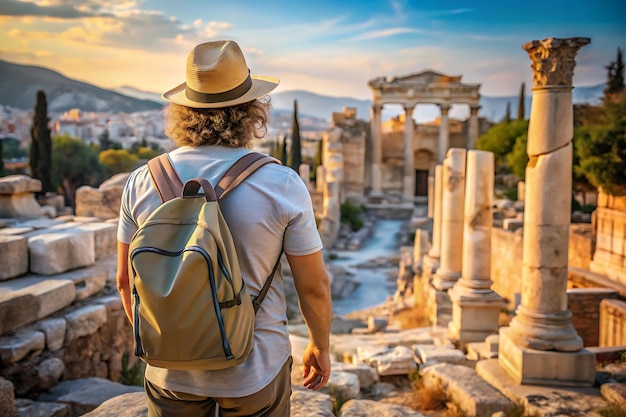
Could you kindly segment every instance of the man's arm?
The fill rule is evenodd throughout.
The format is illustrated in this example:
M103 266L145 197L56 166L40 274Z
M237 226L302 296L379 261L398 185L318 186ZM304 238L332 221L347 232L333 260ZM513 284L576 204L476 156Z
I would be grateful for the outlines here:
M118 241L117 250L117 271L116 276L117 288L119 292L127 318L132 324L131 304L130 281L128 271L128 259L129 245Z
M305 387L314 390L319 390L327 383L330 375L330 362L329 339L332 316L332 309L329 278L325 268L321 251L308 255L302 256L286 255L292 271L302 314L308 328L310 341L303 357L304 367Z

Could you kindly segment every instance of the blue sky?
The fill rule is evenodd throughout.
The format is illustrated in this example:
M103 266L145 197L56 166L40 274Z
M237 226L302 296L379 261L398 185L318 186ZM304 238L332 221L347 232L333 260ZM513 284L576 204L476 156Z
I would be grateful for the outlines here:
M481 94L493 96L516 95L521 82L532 85L530 61L521 45L527 41L549 37L591 37L591 43L579 51L574 79L575 85L593 85L606 81L606 64L615 59L617 47L626 48L626 0L517 2L493 1L321 1L309 2L269 0L261 1L227 0L1 0L0 5L0 59L52 68L68 76L109 88L127 85L149 91L161 92L183 81L186 55L196 43L218 39L234 39L241 45L253 73L277 76L282 80L278 91L301 89L328 95L370 98L367 80L384 75L404 75L431 69L454 75L461 74L467 83L482 83Z

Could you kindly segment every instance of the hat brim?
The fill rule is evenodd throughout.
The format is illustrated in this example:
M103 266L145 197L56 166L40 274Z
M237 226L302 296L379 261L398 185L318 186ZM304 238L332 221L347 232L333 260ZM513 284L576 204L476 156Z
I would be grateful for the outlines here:
M195 101L188 98L185 93L186 83L183 83L172 89L162 94L162 99L168 102L192 108L217 108L228 107L249 102L266 95L276 88L279 83L279 79L274 77L253 75L251 76L252 82L251 88L243 95L233 100L217 102L212 102L208 103Z

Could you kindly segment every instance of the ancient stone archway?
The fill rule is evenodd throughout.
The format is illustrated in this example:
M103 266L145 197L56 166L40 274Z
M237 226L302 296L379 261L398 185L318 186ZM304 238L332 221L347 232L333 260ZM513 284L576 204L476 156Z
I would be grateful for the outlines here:
M471 111L468 138L468 148L475 148L478 132L478 115L480 95L478 91L481 84L462 84L460 75L454 76L444 74L429 70L400 77L380 77L370 80L368 84L373 91L373 101L371 118L372 146L371 154L373 158L370 175L370 183L372 194L382 194L381 176L382 154L381 131L381 114L384 104L401 104L405 110L403 196L408 201L413 201L415 194L415 156L413 146L413 130L414 126L412 117L414 108L419 104L437 104L441 110L441 122L439 134L437 161L441 163L449 147L449 131L448 112L452 104L468 104Z

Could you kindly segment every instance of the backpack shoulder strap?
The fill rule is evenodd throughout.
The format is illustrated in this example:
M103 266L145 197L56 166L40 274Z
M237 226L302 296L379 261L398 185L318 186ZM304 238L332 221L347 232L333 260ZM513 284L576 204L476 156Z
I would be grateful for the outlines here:
M222 176L214 188L218 199L223 197L235 188L249 176L262 166L271 163L280 163L277 159L257 152L252 152L245 155L235 162Z
M271 163L275 163L280 164L280 161L272 157L256 152L252 152L243 156L230 167L219 180L215 189L216 194L218 199L223 197L235 188L249 176L264 165ZM255 313L257 312L269 289L281 262L282 250L270 275L266 280L261 290L258 295L252 298Z
M266 280L261 290L258 295L253 297L252 301L255 313L259 310L261 304L268 292L276 272L281 263L281 260L283 252L282 249L272 271L270 275Z
M183 188L183 183L175 170L166 152L148 161L148 168L154 185L163 203L166 202L177 197L181 196Z

